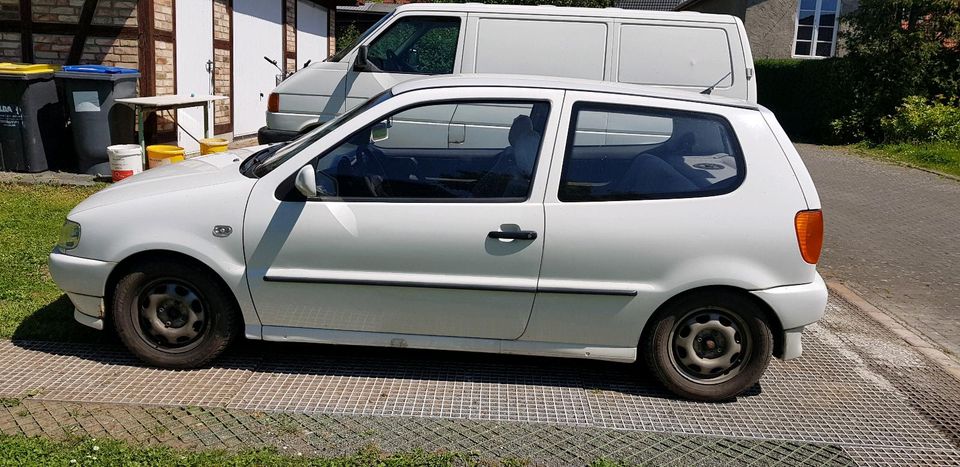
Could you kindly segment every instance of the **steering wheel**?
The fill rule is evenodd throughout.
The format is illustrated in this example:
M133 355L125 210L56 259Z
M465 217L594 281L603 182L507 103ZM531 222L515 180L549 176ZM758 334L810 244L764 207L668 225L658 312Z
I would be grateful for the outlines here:
M395 52L391 50L386 50L386 63L389 65L390 69L405 72L410 72L415 71L405 63L399 57Z

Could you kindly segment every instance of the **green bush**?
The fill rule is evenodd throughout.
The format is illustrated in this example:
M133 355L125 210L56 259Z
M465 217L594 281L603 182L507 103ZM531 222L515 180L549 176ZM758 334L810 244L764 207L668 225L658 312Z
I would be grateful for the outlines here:
M774 112L784 129L793 140L814 143L839 143L832 125L833 121L850 113L851 101L849 74L845 59L833 58L822 60L805 60L777 59L757 60L755 64L759 103Z
M904 100L893 115L882 118L880 123L885 143L920 142L949 142L960 143L960 109L957 98L951 102L929 101L921 96L910 96Z

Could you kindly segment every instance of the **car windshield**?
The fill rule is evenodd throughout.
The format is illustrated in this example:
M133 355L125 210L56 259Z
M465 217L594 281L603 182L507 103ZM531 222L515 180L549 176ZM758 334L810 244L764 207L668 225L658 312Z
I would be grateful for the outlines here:
M354 49L356 45L364 41L370 34L387 21L394 15L394 11L384 16L365 31L356 39L348 45L344 47L328 58L323 61L334 62L338 62L344 58L348 53Z
M355 108L336 117L328 122L288 143L270 157L253 168L253 174L257 177L262 177L286 161L302 149L307 147L341 126L366 110L392 97L390 90L386 90L368 100Z

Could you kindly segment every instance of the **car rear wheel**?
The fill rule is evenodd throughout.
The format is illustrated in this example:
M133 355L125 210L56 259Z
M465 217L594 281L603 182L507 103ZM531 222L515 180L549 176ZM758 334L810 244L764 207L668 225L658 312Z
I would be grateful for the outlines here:
M170 261L158 261L139 265L130 269L117 283L113 301L112 316L118 336L131 352L146 363L160 367L184 369L204 366L221 354L239 333L239 309L227 290L205 271L194 266Z
M656 320L646 335L643 348L645 360L650 370L667 389L685 398L704 401L720 401L734 398L757 383L768 365L773 347L773 338L762 309L750 299L739 294L723 291L712 291L684 297L670 304L652 319Z

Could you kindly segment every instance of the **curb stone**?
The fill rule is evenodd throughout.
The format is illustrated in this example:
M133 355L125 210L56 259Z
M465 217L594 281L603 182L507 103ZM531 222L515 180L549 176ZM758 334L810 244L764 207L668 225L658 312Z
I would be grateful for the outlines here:
M828 288L851 304L859 308L872 319L895 334L923 354L960 382L960 364L933 344L902 325L894 318L871 303L842 283L835 280L826 280Z

